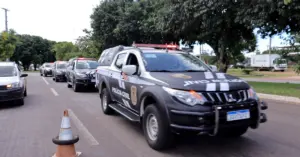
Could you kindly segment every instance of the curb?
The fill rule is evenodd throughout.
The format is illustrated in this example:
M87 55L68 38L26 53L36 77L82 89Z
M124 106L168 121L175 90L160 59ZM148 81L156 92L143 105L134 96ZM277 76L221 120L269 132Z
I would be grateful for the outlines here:
M271 94L257 93L260 98L273 100L282 101L293 103L295 103L300 104L300 98L287 96L273 95Z

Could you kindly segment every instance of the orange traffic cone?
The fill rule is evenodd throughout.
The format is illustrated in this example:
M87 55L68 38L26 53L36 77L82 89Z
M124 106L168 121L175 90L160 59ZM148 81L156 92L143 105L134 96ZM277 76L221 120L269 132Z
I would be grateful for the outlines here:
M81 155L81 152L77 152L76 153L74 144L78 142L79 140L79 136L73 136L71 128L70 119L69 117L68 110L65 110L62 119L61 126L60 130L59 135L52 139L53 143L57 145L57 149L55 154L51 157L77 157Z

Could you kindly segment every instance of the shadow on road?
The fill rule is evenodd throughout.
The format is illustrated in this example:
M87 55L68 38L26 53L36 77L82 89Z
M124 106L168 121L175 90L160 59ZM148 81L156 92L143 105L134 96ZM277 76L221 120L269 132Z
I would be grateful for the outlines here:
M5 102L0 102L0 110L5 109L9 109L21 107L21 106L16 103L17 102L12 101L9 101Z
M175 135L174 146L169 149L164 151L159 152L163 154L173 155L175 156L179 154L186 157L193 157L206 156L204 157L218 156L222 157L237 156L250 157L258 151L262 151L265 146L247 137L247 132L245 135L238 138L213 137L209 136L199 136ZM120 116L120 118L123 118L124 128L129 129L142 138L144 138L142 126L140 124L131 122ZM148 147L146 140L145 139L145 143Z

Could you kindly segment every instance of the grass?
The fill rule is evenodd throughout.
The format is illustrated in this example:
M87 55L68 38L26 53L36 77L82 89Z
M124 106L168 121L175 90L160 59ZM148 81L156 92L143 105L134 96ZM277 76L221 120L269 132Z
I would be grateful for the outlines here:
M241 77L256 78L260 78L265 77L263 78L273 77L277 77L275 78L282 77L286 77L297 76L297 75L292 69L288 69L288 70L284 72L280 72L279 70L279 72L263 71L254 71L248 75L244 74L242 71L242 69L228 69L228 72L227 73L234 76Z
M277 83L261 82L249 82L251 81L247 82L254 88L256 92L260 93L271 94L285 96L289 96L296 97L300 98L300 84L281 83Z

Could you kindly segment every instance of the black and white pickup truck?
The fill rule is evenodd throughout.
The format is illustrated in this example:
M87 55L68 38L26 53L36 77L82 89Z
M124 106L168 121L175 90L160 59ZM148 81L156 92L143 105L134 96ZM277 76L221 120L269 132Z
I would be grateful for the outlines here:
M95 87L95 77L96 69L98 66L98 61L92 58L73 58L68 61L68 66L66 71L66 75L67 83L68 88L73 88L74 92L78 92L81 90L80 89L88 87Z
M100 57L98 62L100 66L97 68L96 85L98 87L101 100L102 111L106 114L110 114L116 111L131 121L138 122L142 124L145 137L151 148L158 150L164 149L171 145L174 135L184 133L188 133L200 135L209 135L213 136L220 135L231 137L243 135L249 128L256 129L260 124L267 121L267 115L261 111L267 109L267 104L259 99L253 88L242 79L223 73L215 72L201 60L183 51L177 50L178 46L172 45L135 44L131 47L117 46L104 51Z

